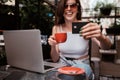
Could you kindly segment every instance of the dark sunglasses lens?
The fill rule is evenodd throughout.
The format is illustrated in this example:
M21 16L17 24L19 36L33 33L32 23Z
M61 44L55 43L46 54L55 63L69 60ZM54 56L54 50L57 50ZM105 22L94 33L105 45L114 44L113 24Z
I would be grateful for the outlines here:
M74 8L77 7L77 4L74 4L70 5L70 8Z
M68 8L68 5L65 5L64 7L65 9Z

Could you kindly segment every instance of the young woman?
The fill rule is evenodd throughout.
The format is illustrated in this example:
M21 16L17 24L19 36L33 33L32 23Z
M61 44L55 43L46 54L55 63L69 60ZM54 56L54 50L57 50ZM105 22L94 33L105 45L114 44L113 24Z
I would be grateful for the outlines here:
M81 19L81 6L79 0L60 0L57 7L56 12L55 21L55 25L53 26L52 35L49 37L48 42L50 46L51 44L51 57L54 62L58 62L67 65L66 60L71 65L85 69L86 74L88 78L91 78L92 72L91 68L89 64L89 54L88 56L89 48L89 39L91 39L97 43L101 48L105 49L109 49L111 47L111 43L109 39L104 35L101 32L100 26L96 23L89 23L82 27L81 32L80 30L81 35L80 37L80 34L72 34L72 22L82 22ZM63 43L57 43L55 39L55 33L61 32L62 31L63 31L67 33L67 40ZM65 59L66 61L64 61Z

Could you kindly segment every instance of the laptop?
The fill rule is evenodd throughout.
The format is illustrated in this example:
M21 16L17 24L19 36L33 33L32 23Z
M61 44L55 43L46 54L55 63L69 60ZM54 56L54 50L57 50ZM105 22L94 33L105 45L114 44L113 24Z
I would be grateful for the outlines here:
M41 34L40 30L36 29L31 29L29 30L8 30L3 32L5 45L5 48L7 60L8 65L10 65L12 67L20 68L22 69L31 71L40 73L44 73L50 70L64 66L61 64L51 62L47 62L43 60L43 54L42 47L41 38Z

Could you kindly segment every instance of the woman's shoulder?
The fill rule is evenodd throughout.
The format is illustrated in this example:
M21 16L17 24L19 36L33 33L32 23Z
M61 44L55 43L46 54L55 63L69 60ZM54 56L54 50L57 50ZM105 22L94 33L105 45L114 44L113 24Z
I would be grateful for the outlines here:
M57 32L59 32L60 26L61 25L54 25L52 30L56 33Z
M60 25L54 25L53 28L61 27L60 26Z

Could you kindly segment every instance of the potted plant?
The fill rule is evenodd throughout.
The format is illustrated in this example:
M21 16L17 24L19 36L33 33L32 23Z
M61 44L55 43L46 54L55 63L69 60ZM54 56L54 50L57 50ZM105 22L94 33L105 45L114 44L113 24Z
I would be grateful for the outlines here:
M107 2L107 1L104 2L100 1L102 2L98 1L96 4L96 6L94 8L95 11L99 9L100 9L100 14L102 15L106 15L104 16L109 15L110 15L112 9L115 8L115 4Z
M120 22L117 21L117 23L112 25L108 28L106 30L107 34L119 35L120 33Z

